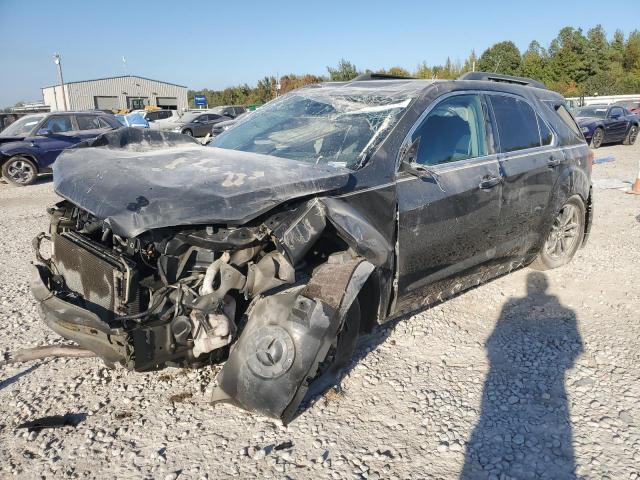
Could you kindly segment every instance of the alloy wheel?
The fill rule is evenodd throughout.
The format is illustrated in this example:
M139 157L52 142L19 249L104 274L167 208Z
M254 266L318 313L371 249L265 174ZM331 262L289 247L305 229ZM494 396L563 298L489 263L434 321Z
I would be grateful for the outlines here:
M634 144L637 138L638 134L638 127L634 126L632 126L629 135L629 142L632 146Z
M19 184L29 184L33 179L35 175L35 171L31 165L25 161L20 159L15 160L11 161L6 170L7 174L12 181Z
M580 211L575 205L568 203L561 210L555 220L548 238L545 244L545 251L548 256L555 260L562 259L572 254L576 242L579 237L580 217Z
M601 146L603 138L603 131L600 129L596 129L593 135L591 143L593 148L598 148Z

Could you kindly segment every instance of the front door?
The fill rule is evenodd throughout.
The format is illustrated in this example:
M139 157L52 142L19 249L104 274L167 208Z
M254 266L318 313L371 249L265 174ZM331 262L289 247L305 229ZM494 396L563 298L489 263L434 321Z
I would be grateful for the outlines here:
M612 107L608 112L606 121L605 122L605 138L607 142L614 142L623 140L625 138L627 130L628 122L621 107Z
M450 96L442 100L431 109L411 135L411 144L419 143L414 160L432 172L430 176L422 178L400 171L396 186L399 210L397 295L395 313L406 311L436 302L469 286L472 277L481 272L483 266L498 262L497 254L501 233L498 229L501 206L502 179L498 162L487 127L488 123L487 108L481 95L464 93Z
M38 150L39 163L41 168L49 168L63 150L79 142L80 140L75 129L72 116L63 114L50 116L40 128L40 132L46 131L46 134L33 137L31 141Z

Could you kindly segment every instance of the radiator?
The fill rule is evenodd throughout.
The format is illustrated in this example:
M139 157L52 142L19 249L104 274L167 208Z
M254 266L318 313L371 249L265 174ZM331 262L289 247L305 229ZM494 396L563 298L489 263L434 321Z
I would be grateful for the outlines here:
M107 322L116 316L137 312L132 312L139 304L137 297L137 286L132 284L135 277L135 270L126 261L110 252L100 245L74 232L53 235L53 261L59 274L63 277L67 288L83 299L86 307L98 315Z

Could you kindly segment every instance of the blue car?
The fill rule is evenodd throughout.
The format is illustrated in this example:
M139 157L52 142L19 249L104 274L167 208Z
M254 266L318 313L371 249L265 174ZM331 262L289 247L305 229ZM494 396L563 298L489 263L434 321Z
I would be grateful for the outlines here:
M124 115L115 115L115 117L119 123L123 126L127 127L150 128L150 124L142 114L138 112L134 112Z
M602 144L609 143L622 143L626 145L633 145L637 139L639 128L640 118L623 107L614 105L610 106L606 105L592 105L573 109L572 112L585 138L592 148L599 148Z
M24 186L33 183L39 173L49 173L58 155L65 149L82 141L93 138L107 131L121 127L120 123L116 120L114 116L103 112L62 112L58 113L27 115L17 120L0 133L0 161L2 176L6 181L16 185Z

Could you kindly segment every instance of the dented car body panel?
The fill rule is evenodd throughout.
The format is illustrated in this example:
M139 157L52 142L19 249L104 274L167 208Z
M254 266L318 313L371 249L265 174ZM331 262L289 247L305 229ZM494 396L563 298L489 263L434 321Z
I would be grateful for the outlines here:
M297 90L251 115L206 147L179 134L128 129L108 134L64 153L55 165L55 191L66 200L51 209L51 229L35 242L39 264L32 287L47 324L61 335L99 353L107 363L119 363L138 372L170 366L195 367L224 362L212 399L289 421L307 394L347 363L358 333L404 313L428 306L531 262L538 254L560 208L571 195L579 195L587 206L586 234L590 225L592 199L587 146L554 111L564 100L550 91L494 82L387 80L337 83ZM539 144L508 151L506 130L499 125L500 111L492 95L501 95L532 110ZM419 164L420 156L441 150L446 134L436 138L425 130L433 116L453 127L466 107L468 120L444 162ZM48 239L54 244L51 259L40 254L40 242Z

